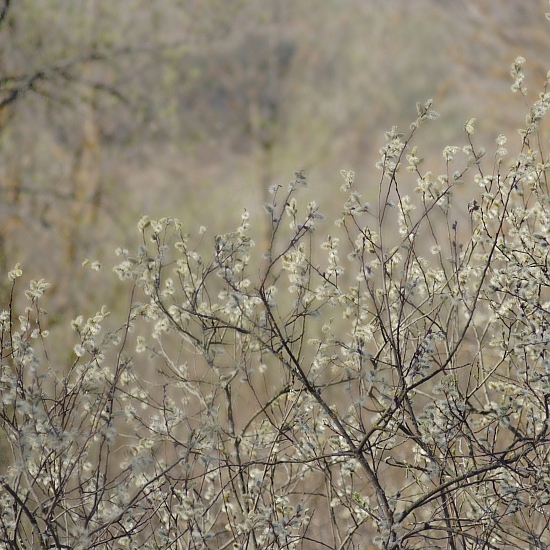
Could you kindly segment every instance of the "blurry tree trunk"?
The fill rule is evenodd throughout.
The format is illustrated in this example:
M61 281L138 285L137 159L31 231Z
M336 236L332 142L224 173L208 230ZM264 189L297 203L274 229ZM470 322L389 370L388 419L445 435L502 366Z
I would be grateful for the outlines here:
M258 101L252 101L250 105L250 122L252 135L258 146L257 162L258 168L257 174L260 187L260 195L262 204L269 203L270 199L269 188L272 184L273 170L273 148L275 136L275 130L267 127L268 121L263 119ZM261 250L268 250L271 238L271 228L268 217L266 217L263 224L261 242Z
M271 202L269 189L273 182L273 175L276 170L274 164L274 151L280 139L283 120L284 84L292 55L284 51L284 29L285 11L281 2L275 2L273 7L266 15L268 29L267 33L267 46L264 60L266 67L264 74L258 73L249 75L249 79L254 84L250 86L249 105L249 122L251 134L254 142L258 149L258 180L261 187L260 194L262 205ZM261 243L261 250L268 250L271 243L271 229L269 221L265 216L262 232Z
M69 277L73 280L80 278L82 274L81 264L85 256L86 251L90 249L92 230L97 220L102 198L102 188L100 172L100 135L97 122L96 91L90 91L90 96L80 109L82 120L82 131L80 137L80 142L71 160L70 183L70 192L71 200L66 217L61 222L66 240L65 247L65 265L68 269ZM68 308L74 307L80 302L71 290L66 299ZM85 79L90 67L86 67L83 72ZM77 289L76 285L70 285L70 289Z
M17 240L14 236L18 227L21 222L20 208L21 190L21 169L19 160L17 158L7 165L0 168L0 187L3 191L0 203L0 273L5 274L15 266L9 264L8 258L13 257L14 250ZM11 288L11 283L3 276L0 285L0 298L5 304Z

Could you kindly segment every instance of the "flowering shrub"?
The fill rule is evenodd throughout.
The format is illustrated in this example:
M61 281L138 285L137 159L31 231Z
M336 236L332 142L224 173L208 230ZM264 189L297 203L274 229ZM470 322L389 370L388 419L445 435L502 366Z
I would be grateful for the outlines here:
M465 123L466 145L444 147L445 172L438 175L424 169L414 139L420 125L437 117L430 101L418 107L418 117L406 136L393 127L381 152L378 192L373 206L364 202L352 171L342 171L345 202L334 226L325 223L316 203L300 204L299 189L307 184L305 175L298 171L287 189L274 187L266 212L272 222L270 248L256 258L247 211L236 230L214 238L205 254L206 231L190 236L177 219L142 219L137 225L143 242L135 255L120 249L116 275L127 283L131 304L123 325L108 329L106 306L92 317L73 320L72 364L58 364L50 358L42 303L49 284L33 280L25 294L29 306L18 317L12 296L23 274L19 265L11 271L12 297L0 315L0 339L2 354L0 423L5 457L0 484L0 542L2 548L141 548L145 549L306 548L404 548L546 548L550 546L550 431L550 275L548 265L550 246L549 161L539 142L541 120L550 106L546 87L528 113L519 151L510 156L500 135L492 162L474 141L475 120ZM521 57L513 64L514 89L525 96ZM416 193L410 197L403 190L409 177L416 179Z

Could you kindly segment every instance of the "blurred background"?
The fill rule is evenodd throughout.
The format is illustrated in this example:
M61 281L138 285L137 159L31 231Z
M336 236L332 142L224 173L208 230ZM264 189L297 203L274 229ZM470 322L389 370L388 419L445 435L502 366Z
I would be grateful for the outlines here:
M522 96L511 93L510 66L518 55L525 56L529 101L536 99L550 68L550 27L543 14L548 10L547 0L180 0L0 0L0 303L5 307L9 286L5 273L19 261L29 278L45 278L54 285L48 321L53 325L117 300L117 283L106 277L104 289L81 262L87 257L110 265L117 262L113 252L117 246L137 247L136 224L141 215L178 217L191 232L207 226L206 240L237 226L243 206L249 209L260 245L266 219L262 206L269 198L267 187L292 180L293 170L304 170L309 179L309 191L327 214L338 212L342 201L340 169L355 170L357 186L366 201L376 193L380 174L374 167L386 131L396 124L405 131L416 116L416 102L432 98L441 118L419 130L419 153L434 172L444 165L441 151L445 145L464 145L463 124L468 118L477 117L477 143L490 147L498 134L505 133L513 144L526 112Z

